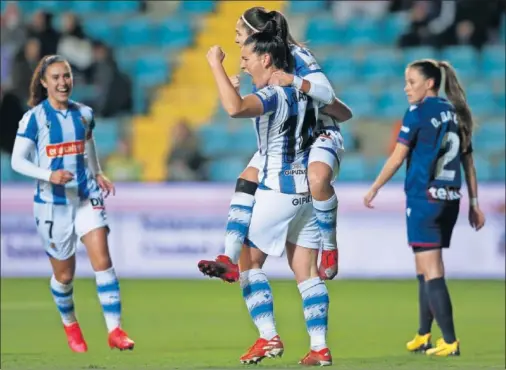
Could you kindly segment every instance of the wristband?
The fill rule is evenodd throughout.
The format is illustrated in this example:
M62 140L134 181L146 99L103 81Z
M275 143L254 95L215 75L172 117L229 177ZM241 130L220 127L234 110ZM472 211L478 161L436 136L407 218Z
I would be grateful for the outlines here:
M470 201L470 206L475 207L479 206L478 205L478 198L474 197L476 198L471 198Z

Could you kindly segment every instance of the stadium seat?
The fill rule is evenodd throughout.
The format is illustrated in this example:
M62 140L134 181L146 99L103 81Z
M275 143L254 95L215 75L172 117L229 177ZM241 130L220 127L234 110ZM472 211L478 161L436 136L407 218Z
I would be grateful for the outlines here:
M468 103L472 111L475 116L489 117L497 114L498 110L499 110L497 102L493 93L491 90L489 85L479 83L481 84L473 84L468 87L466 92L467 98Z
M120 120L112 118L105 119L103 118L96 118L96 126L94 130L95 141L97 147L97 151L100 157L105 157L107 156L116 150L117 144L119 137L119 132Z
M135 73L135 77L144 87L149 87L161 84L168 80L170 71L168 63L164 54L162 53L150 53L139 57L136 63Z
M506 179L506 162L503 157L500 162L493 166L493 171L494 175L492 180L496 181L500 181L504 182Z
M340 169L339 176L339 181L362 181L366 180L368 176L367 165L362 156L353 154L349 156L349 154L344 156L343 160L343 164Z
M444 49L441 54L441 59L449 61L454 67L457 71L458 77L475 77L477 76L480 63L479 53L475 49L470 46L452 46Z
M83 23L84 32L90 37L99 41L101 41L110 45L117 45L118 37L118 32L117 28L113 26L109 23L105 22L103 18L86 18Z
M11 165L11 156L6 153L2 152L0 152L0 166L1 170L0 173L1 177L0 178L2 182L11 181L13 176L13 171Z
M488 121L490 122L485 121L480 125L479 129L475 132L474 137L474 146L477 151L482 154L486 156L490 154L500 152L501 150L504 151L506 147L505 140L505 125L504 118L502 122Z
M397 119L403 117L409 105L407 98L402 85L397 86L393 86L390 88L383 91L379 98L377 109L378 115L384 118L393 119Z
M80 0L73 0L69 2L69 7L68 5L69 10L77 14L81 15L84 13L91 13L95 12L97 13L105 10L106 1Z
M428 47L413 47L411 48L406 48L402 50L403 65L406 66L411 63L417 60L424 59L438 59L438 54L434 48Z
M356 63L353 59L349 58L344 58L339 55L331 55L321 62L320 65L323 71L326 75L330 82L336 85L345 83L352 82L356 79L358 75Z
M69 1L61 0L36 0L34 1L32 0L34 9L38 10L42 10L54 13L59 13L63 12L67 10L69 6ZM18 2L19 3L23 1Z
M336 40L341 44L357 47L377 45L384 43L383 34L379 22L369 19L358 18L356 19L351 19L345 27L345 33L344 37Z
M157 29L156 34L157 42L161 47L165 49L170 48L178 48L187 47L192 43L193 33L191 27L188 21L174 18L169 18L160 23Z
M209 178L211 181L224 182L231 182L235 181L239 175L244 169L247 163L243 159L233 158L222 159L216 160L210 162L208 170L209 174Z
M140 10L140 1L136 0L120 1L112 1L100 1L104 3L104 6L106 11L110 13L122 14L135 13Z
M477 177L478 181L489 181L492 179L494 175L492 170L493 170L489 160L486 159L478 155L475 155L473 159L474 159L475 168L476 168Z
M370 90L368 86L352 86L354 87L345 88L340 92L338 92L338 96L349 106L352 108L355 118L369 117L373 117L377 115L376 108L376 99Z
M152 21L148 18L143 18L133 17L129 21L122 24L119 31L120 35L119 42L121 46L143 46L150 45L155 38L155 34L153 25Z
M227 146L228 142L228 127L225 125L210 124L199 128L197 133L203 154L205 156L213 158L214 157L219 157L230 153L230 152Z
M317 13L325 11L325 5L326 1L322 0L300 1L293 0L288 3L288 11L293 14L300 14Z
M361 74L368 82L375 81L388 82L388 80L404 75L404 68L401 64L401 62L395 50L385 49L381 50L375 50L367 53L361 67Z
M483 49L482 54L482 60L481 69L483 74L492 79L495 78L502 78L504 79L506 71L505 70L505 65L506 61L505 54L503 46L488 46Z
M369 179L373 181L382 169L388 158L383 156L372 161L368 167ZM406 172L406 163L404 163L393 176L390 181L393 182L402 182L405 180Z
M188 13L208 13L214 11L216 6L216 2L207 0L203 1L194 0L190 1L179 1L179 12Z
M331 46L341 42L344 38L344 33L341 27L336 24L333 18L327 17L316 17L310 19L307 26L306 33L306 39L312 47L325 46Z
M382 34L382 39L385 44L395 45L397 40L404 32L406 30L409 23L409 20L406 14L400 13L394 13L382 21L382 26L381 24L380 30Z

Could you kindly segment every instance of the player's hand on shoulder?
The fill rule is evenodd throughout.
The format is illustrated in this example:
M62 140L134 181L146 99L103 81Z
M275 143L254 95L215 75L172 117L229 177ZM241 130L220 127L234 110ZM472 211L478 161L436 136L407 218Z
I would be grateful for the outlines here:
M96 175L96 180L99 187L102 191L104 195L104 197L106 197L110 194L115 195L115 187L113 183L105 176L103 174L100 174Z
M219 64L221 64L225 58L226 54L223 51L220 46L216 45L210 48L207 54L207 59L210 65L213 66Z
M272 74L272 75L269 81L269 85L280 86L290 86L293 82L294 76L285 72L281 71L277 71Z
M473 228L477 231L481 229L485 224L485 217L483 213L479 207L477 206L470 206L469 211L469 222L472 228Z
M240 88L240 77L239 75L235 75L230 77L229 78L231 83L236 90L237 91L239 92Z
M70 172L66 170L61 169L59 170L53 171L50 176L49 180L52 184L59 185L63 185L73 180L74 179L74 175Z

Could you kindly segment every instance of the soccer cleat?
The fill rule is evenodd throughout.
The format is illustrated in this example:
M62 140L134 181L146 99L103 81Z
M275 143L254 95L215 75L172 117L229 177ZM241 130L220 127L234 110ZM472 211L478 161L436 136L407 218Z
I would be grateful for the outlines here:
M259 338L248 350L242 357L241 355L240 362L243 364L257 364L263 359L267 357L272 358L281 357L284 351L284 347L281 341L279 336L276 336L270 340L267 340L263 338Z
M440 356L444 357L451 356L460 356L460 344L458 340L450 344L446 343L443 338L439 338L436 343L436 347L427 350L425 355L434 356Z
M414 338L414 339L408 342L407 342L406 346L408 351L413 352L419 352L423 353L427 351L428 349L432 348L431 339L431 334L429 333L424 335L420 335L417 333Z
M109 333L108 342L111 349L117 348L121 351L126 350L133 350L135 344L133 340L128 337L128 335L120 328L118 327Z
M318 269L319 277L323 280L332 280L338 273L338 249L333 250L323 250L321 257L320 265Z
M81 330L79 324L76 322L69 325L68 326L64 325L64 329L67 337L69 347L73 352L82 353L87 352L87 345L85 341Z
M233 263L229 257L224 255L218 255L215 261L201 260L198 264L199 270L205 275L212 277L217 277L227 282L232 283L238 281L239 277L239 270L238 265Z
M319 351L311 350L303 359L299 361L299 364L306 366L328 366L332 365L332 357L329 348L325 348Z

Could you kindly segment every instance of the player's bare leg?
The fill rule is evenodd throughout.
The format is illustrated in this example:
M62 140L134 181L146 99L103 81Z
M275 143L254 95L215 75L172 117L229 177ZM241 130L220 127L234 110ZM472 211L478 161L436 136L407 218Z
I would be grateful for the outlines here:
M75 256L72 256L64 261L49 257L53 272L50 283L52 296L59 311L67 338L68 344L71 350L75 352L87 352L87 345L85 341L81 330L76 318L73 297L73 280L75 272Z
M323 162L315 161L309 164L308 171L308 178L316 217L322 239L323 250L322 253L322 266L320 276L323 279L332 279L337 275L338 269L338 255L336 229L337 225L337 215L338 203L334 188L332 185L332 180L334 176L334 171L329 165Z
M273 308L273 300L272 293L266 274L262 271L262 267L267 257L267 255L255 247L244 246L241 252L239 265L241 269L240 280L241 289L249 312L254 323L258 328L260 337L255 342L240 359L241 363L246 364L254 364L258 363L267 357L273 358L283 356L284 348L276 329Z
M108 339L108 343L111 349L116 348L122 350L133 350L135 342L129 338L125 331L121 329L121 304L119 283L110 257L107 239L108 231L108 227L101 227L92 230L81 238L82 242L86 246L89 258L95 273L98 297L101 305L109 334Z
M332 357L329 349L326 343L326 338L328 323L328 316L329 298L327 289L324 282L319 277L317 264L318 254L318 250L306 248L287 242L287 257L289 265L294 273L302 299L304 315L306 322L307 330L310 337L310 350L299 362L299 364L310 366L328 366L332 364Z
M204 274L211 277L217 277L227 282L231 283L236 282L239 278L239 270L237 265L242 246L247 235L252 213L254 201L254 197L258 184L258 169L248 166L241 174L237 182L235 192L230 205L228 216L225 240L225 251L223 255L218 255L215 260L203 260L199 261L198 266L199 270Z
M441 248L423 250L423 248L414 254L416 262L423 272L430 305L433 311L434 316L442 332L443 337L437 341L435 347L425 351L426 355L443 356L453 356L460 355L460 343L456 337L453 318L452 305L449 293L444 276L445 272Z

